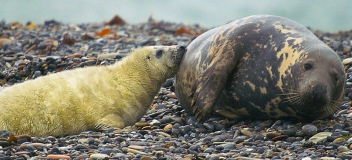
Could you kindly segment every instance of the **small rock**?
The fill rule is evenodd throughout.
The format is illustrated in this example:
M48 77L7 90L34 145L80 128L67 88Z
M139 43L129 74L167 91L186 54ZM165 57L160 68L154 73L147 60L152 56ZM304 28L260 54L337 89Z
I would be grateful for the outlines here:
M48 157L46 158L53 159L62 159L69 160L71 157L67 155L59 155L51 154L46 156Z
M95 154L91 154L90 157L91 159L95 160L99 159L103 159L107 157L109 157L109 155L96 153Z
M291 137L295 136L296 132L295 130L282 130L281 134L283 135L287 135L287 136Z
M270 139L272 139L272 138L282 135L279 133L274 132L270 132L266 134L266 137Z
M331 136L332 133L330 132L321 132L311 137L308 141L309 142L315 143L315 144L319 142L321 142L329 136Z
M128 148L138 150L145 150L145 147L143 146L135 145L132 145L128 146Z
M151 126L160 126L161 124L161 122L155 119L153 119L150 123Z
M246 136L250 136L254 134L252 132L247 129L249 128L244 128L243 130L242 128L240 132L242 132L240 133Z
M85 154L82 154L76 157L77 160L85 159L89 158L89 155L84 153Z
M128 149L127 152L130 152L135 154L139 154L146 155L146 153L138 150L132 149Z
M305 125L302 127L302 132L307 136L312 136L316 134L317 132L317 127L313 125L309 124Z
M9 44L13 41L12 40L4 38L0 38L0 47L4 46L5 44Z
M271 139L273 141L279 141L280 139L280 141L285 139L289 137L286 135L280 135L278 136L277 136Z
M212 123L207 122L203 124L204 126L208 131L209 132L213 132L214 130L214 124Z
M176 95L173 93L171 94L167 94L168 99L169 98L172 98L177 99Z
M171 116L164 116L162 119L161 118L159 123L164 124L171 123L173 121Z
M303 158L301 159L303 160L313 160L309 157L305 157Z
M210 154L214 152L216 150L213 148L208 148L204 150L204 153L210 153Z
M173 125L172 124L168 124L164 127L164 131L170 132L173 127Z
M336 149L340 152L344 152L349 151L351 150L347 147L345 146L340 146Z
M142 160L153 160L155 159L148 156L143 156L139 159Z
M135 125L137 127L144 127L150 125L146 122L136 122Z
M83 145L80 144L76 146L75 149L75 150L79 151L83 150L87 150L89 148Z

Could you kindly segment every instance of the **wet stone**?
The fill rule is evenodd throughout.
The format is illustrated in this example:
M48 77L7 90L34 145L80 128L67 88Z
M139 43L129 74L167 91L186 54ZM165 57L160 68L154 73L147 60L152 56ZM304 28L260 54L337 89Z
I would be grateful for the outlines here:
M205 123L203 124L206 129L210 132L214 131L214 124L212 123L206 122L208 123Z
M296 132L295 130L282 130L281 134L284 135L286 135L290 137L295 136Z
M204 153L213 153L215 150L215 148L208 148L204 150Z
M317 127L313 125L309 124L305 125L302 127L302 132L307 136L312 136L316 134L317 132Z
M83 150L81 151L86 150L88 149L86 146L82 145L78 145L74 148L78 151L79 151Z
M224 149L224 145L219 145L214 148L217 150L223 150Z
M272 132L268 133L266 135L267 138L271 139L280 135L280 133Z
M248 137L246 136L239 136L235 138L234 137L234 142L237 143L241 143L245 141Z

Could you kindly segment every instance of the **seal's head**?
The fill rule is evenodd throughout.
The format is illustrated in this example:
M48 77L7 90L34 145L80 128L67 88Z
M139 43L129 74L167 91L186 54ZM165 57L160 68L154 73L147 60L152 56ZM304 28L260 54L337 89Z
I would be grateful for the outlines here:
M329 117L338 109L344 93L345 75L344 69L340 59L335 52L325 45L319 44L304 50L305 53L301 54L299 61L293 66L292 71L296 77L292 77L297 81L296 89L290 90L287 98L297 109L297 117L308 117L308 119L320 119Z
M150 62L148 63L144 63L151 66L150 68L155 68L155 70L160 71L161 74L165 74L169 75L165 77L172 77L172 75L176 74L177 71L180 63L183 56L186 51L185 47L181 46L152 46L148 47L153 51L149 52L143 52L146 61ZM163 63L158 63L161 62Z

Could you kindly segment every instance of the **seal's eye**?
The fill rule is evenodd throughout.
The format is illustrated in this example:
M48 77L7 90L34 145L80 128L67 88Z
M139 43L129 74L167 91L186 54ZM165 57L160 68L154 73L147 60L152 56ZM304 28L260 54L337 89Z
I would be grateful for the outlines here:
M336 82L337 80L338 82L338 74L337 73L333 73L335 74L333 75Z
M158 58L162 57L163 53L164 53L163 50L158 50L156 53L156 58Z
M304 64L305 71L306 70L308 70L312 68L312 65L308 63Z

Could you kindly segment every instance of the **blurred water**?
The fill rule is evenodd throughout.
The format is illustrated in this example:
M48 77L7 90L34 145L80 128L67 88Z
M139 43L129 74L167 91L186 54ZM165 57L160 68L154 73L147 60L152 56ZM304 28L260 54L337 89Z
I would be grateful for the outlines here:
M230 21L254 14L272 14L286 17L294 20L306 26L325 31L352 30L352 5L351 1L343 0L311 0L307 1L285 0L221 0L176 0L121 0L117 1L111 0L60 0L56 1L38 0L0 0L0 20L5 20L6 22L19 21L24 23L29 21L33 21L37 23L44 23L44 21L54 19L66 23L87 23L107 21L111 19L114 15L118 14L129 23L138 23L145 22L152 14L154 19L175 22L181 22L191 24L199 24L209 28L224 24Z

